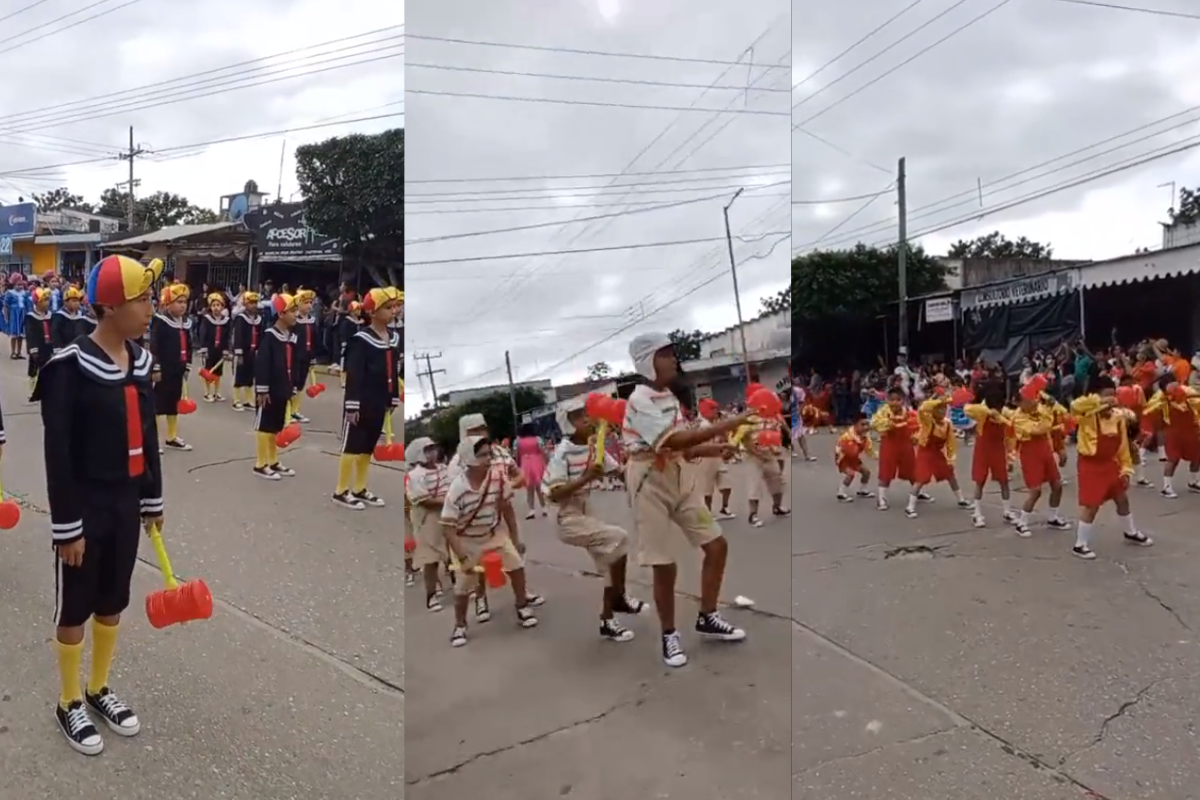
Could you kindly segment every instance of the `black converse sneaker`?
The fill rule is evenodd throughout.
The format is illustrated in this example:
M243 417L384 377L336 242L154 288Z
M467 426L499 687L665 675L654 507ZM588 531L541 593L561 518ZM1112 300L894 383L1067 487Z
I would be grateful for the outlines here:
M523 628L530 628L538 626L539 622L532 608L528 605L516 609L516 613L519 626Z
M360 492L354 492L352 496L357 500L367 506L378 507L383 507L386 505L385 501L375 495L367 488Z
M615 598L613 604L613 611L617 613L633 615L641 614L646 607L646 603L639 599L631 597L627 593Z
M476 620L481 623L485 623L491 620L489 604L486 596L476 596L474 606Z
M104 741L90 718L82 701L74 701L64 708L60 703L56 703L56 717L58 725L72 749L82 754L91 756L98 755L103 751Z
M757 514L750 514L748 518L748 524L752 527L759 528L763 527L763 522Z
M176 439L167 440L163 443L165 449L183 452L191 451L194 448L189 444L180 439L176 438Z
M277 462L275 464L269 465L269 468L281 477L294 477L296 474L294 470Z
M367 507L358 500L348 491L340 493L336 493L332 495L332 500L336 503L344 507L354 510L363 510Z
M254 475L263 479L275 481L281 480L281 476L276 473L270 466L266 466L262 467L254 467L253 470Z
M136 736L140 731L140 723L135 713L108 688L104 687L97 693L85 692L85 702L105 723L113 732L126 737Z
M450 641L452 647L461 647L467 644L467 630L465 626L457 626L453 629Z
M722 641L737 642L745 640L746 636L745 631L732 625L723 619L717 611L709 613L700 613L696 619L695 629L698 634L704 637Z
M615 619L601 619L600 634L604 639L617 642L626 642L632 640L635 636L634 632L624 627L620 622Z
M544 605L546 599L544 596L527 591L526 594L526 606L530 608L535 608Z
M1153 540L1140 530L1133 533L1124 533L1124 539L1125 543L1132 545L1147 547L1153 545Z
M441 611L443 607L441 601L439 594L435 592L427 597L427 610L435 613Z
M306 424L312 421L305 416L298 413L296 413L291 416L291 421L301 424Z
M1094 560L1097 554L1086 545L1075 545L1072 549L1072 553L1077 557L1086 560Z
M773 515L777 517L785 517L790 516L791 512L790 509L784 509L778 506L774 506L772 510Z
M672 631L667 633L662 633L662 655L665 665L672 667L681 667L687 664L688 659L682 647L681 639L678 631Z
M1060 517L1048 519L1046 523L1047 527L1057 530L1070 530L1072 524Z

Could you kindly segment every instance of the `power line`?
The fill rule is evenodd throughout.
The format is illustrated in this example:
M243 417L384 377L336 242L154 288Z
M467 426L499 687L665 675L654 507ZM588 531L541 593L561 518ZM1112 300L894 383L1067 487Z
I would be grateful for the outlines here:
M619 200L615 202L601 203L572 203L568 205L557 204L478 208L449 208L426 210L410 210L411 205L406 203L405 216L487 213L503 213L533 211L558 211L562 212L573 211L584 208L619 208L660 205L661 200L638 201ZM791 197L790 192L759 194L746 196L744 200L778 197ZM560 225L567 225L579 218L557 222Z
M908 12L925 0L914 0L910 4L867 33L859 39L792 86L793 91L811 80L823 72L828 68L887 27ZM797 106L792 106L794 111Z
M411 35L411 38L418 40L486 47L527 50L532 51L594 56L637 59L714 65L747 67L763 69L784 69L784 67L756 64L739 61L730 61L656 54L656 55L592 50L487 41L444 37Z
M878 192L862 195L814 200L795 200L791 201L791 205L798 205L811 206L836 204L861 201L862 200L873 200L886 193L891 189L889 188Z
M50 1L48 0L37 0L37 1L14 11L0 18L0 22L2 22L33 9Z
M741 179L745 180L777 177L788 173L782 169L773 174L769 173L738 175L704 176L685 178L678 178L660 181L647 181L618 184L609 183L601 185L583 185L548 187L487 189L485 190L461 189L443 192L410 193L406 195L406 201L411 198L452 197L461 195L480 196L515 193L576 191L602 191L643 186L662 186L685 183L708 182L718 180ZM702 190L708 187L694 187L688 191L699 189ZM518 199L537 199L535 198L514 198Z
M6 55L16 50L79 26L135 4L142 0L127 0L127 2L30 39L14 44L8 44L6 39L3 53ZM9 39L18 39L30 33L60 22L109 2L109 0L99 0L89 5L45 23L40 24L20 33L12 35ZM24 11L39 5L39 2L20 10Z
M696 168L679 170L607 173L600 173L565 175L550 175L491 177L447 178L412 180L406 179L406 186L424 184L467 182L543 181L560 180L575 180L686 174L741 170L773 170L790 169L791 163L778 164Z
M451 274L440 274L428 277L420 276L406 276L407 283L453 283L464 282L485 281L495 276L490 273L460 274L456 271ZM633 275L652 272L674 271L678 268L673 266L657 265L659 266L641 266L627 270L608 270L606 274ZM553 271L553 276L575 275L595 275L595 269L566 269ZM572 316L572 320L577 318Z
M506 228L447 235L410 240L406 244L418 244L515 232L587 222L616 217L627 216L664 210L720 199L727 196L723 193L715 195L611 213L573 219L569 222L555 221ZM785 185L791 181L765 185L764 188Z
M601 252L624 251L652 248L681 246L725 241L725 237L710 237L704 238L670 241L641 243L587 248L480 256L475 256L427 261L407 261L406 266L427 266L473 262L532 258L546 256L563 256ZM775 231L762 235L791 235L789 231Z
M1101 8L1141 13L1169 17L1200 20L1200 14L1154 9L1137 6L1122 5L1092 0L1056 0L1054 1L1068 4Z
M489 68L484 68L406 61L405 69L424 69L481 74L489 74L514 77L527 77L547 79L589 82L669 88L698 89L708 88L705 84L672 82L625 78L574 75L504 70ZM710 87L714 89L744 92L748 89L743 85L730 85ZM754 89L753 91L787 93L788 89Z
M564 200L614 197L602 193L607 191L624 189L627 185L617 185L610 187L595 187L590 191L571 193L565 193L552 189L537 190L547 193L540 195L503 196L487 192L481 193L477 196L429 199L406 200L406 207L446 204L502 202L507 200L521 202L544 200ZM652 188L655 184L645 184L637 190L638 196L645 196L651 194L674 194L719 191L727 192L746 187L745 182L716 185L678 187ZM762 186L777 186L782 184L775 182ZM780 176L760 176L764 177L782 177ZM661 198L655 202L664 202Z
M891 171L881 166L866 160L845 149L831 141L804 128L800 127L794 127L793 130L807 136L844 155L857 162L876 170L890 175Z
M772 111L761 109L737 108L716 109L675 106L636 104L568 99L527 97L419 89L406 88L406 94L430 95L476 99L486 99L510 102L522 102L632 109L664 111L707 113L782 116L791 116L790 111Z
M835 101L835 102L793 126L794 129L808 124L884 79L925 54L1009 4L1013 0L1003 0L934 42L888 70ZM964 0L959 0L955 7Z
M896 184L894 182L882 191L868 198L865 203L842 220L836 224L824 234L813 242L799 249L804 250L827 239L859 215L864 212L880 197L894 189Z

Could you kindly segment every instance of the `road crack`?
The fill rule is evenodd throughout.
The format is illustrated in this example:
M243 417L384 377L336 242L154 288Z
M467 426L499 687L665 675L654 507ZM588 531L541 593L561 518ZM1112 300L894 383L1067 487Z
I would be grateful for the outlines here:
M1154 681L1137 691L1134 697L1121 703L1116 710L1102 721L1098 730L1089 744L1061 757L1058 762L1058 766L1062 767L1069 761L1089 750L1101 744L1107 736L1110 726L1123 717L1142 702L1151 691L1159 685L1173 679L1172 675Z
M943 735L956 732L962 729L955 725L905 739L888 743L865 750L841 756L837 756L826 759L795 773L793 777L800 777L832 765L838 765L859 760L878 753L912 744L918 744Z

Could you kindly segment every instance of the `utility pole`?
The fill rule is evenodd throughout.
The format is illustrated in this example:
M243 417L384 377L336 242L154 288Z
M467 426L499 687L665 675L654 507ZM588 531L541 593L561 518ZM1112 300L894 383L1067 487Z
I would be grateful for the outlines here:
M751 382L750 367L745 332L745 328L740 300L736 260L734 254L729 217L729 209L742 193L745 190L740 187L723 209L724 223L734 292L744 371L744 381L747 388Z
M902 156L898 162L897 184L899 228L898 235L898 256L899 310L898 352L907 354L908 336L907 279L907 216L906 193L906 160Z
M510 401L514 425L514 441L520 425L517 408L515 389L513 378L511 361L509 351L506 350L505 355L506 368Z
M430 361L442 358L441 352L434 354L427 353L420 355L413 356L419 362L424 360L426 368L424 372L418 372L418 378L426 376L429 380L433 401L432 405L435 410L438 408L438 398L434 376L438 374L445 374L445 369L434 370Z
M128 185L127 221L129 229L133 230L135 226L135 189L140 183L134 176L135 169L134 165L137 157L143 155L146 151L135 144L133 127L130 125L128 152L118 157L129 162L128 181L117 185Z

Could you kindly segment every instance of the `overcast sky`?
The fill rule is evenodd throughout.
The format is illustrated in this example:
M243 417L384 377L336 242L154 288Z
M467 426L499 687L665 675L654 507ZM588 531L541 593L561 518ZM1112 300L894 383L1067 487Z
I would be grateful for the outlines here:
M950 243L996 230L1053 244L1056 258L1098 259L1126 254L1141 246L1159 248L1171 190L1158 185L1175 181L1179 186L1200 184L1200 148L1169 157L981 219L977 182L982 180L985 211L1155 152L1200 139L1200 22L1045 0L925 0L809 80L805 79L909 4L912 0L864 0L851 4L805 2L793 21L794 66L793 155L793 249L804 253L835 226L843 227L816 246L834 248L895 241L896 206L890 191L846 222L868 199L822 204L806 203L870 195L890 188L899 156L907 157L909 229L931 251L943 254ZM903 67L901 63L997 5L997 10ZM1065 159L1067 154L1169 116L1173 119ZM1200 13L1196 3L1185 0L1155 0L1156 8ZM880 52L957 4L945 15L884 54Z
M374 132L401 125L402 117L327 127L279 137L180 150L179 146L334 121L403 112L403 30L390 30L334 44L324 43L404 23L404 4L382 0L352 0L334 5L316 0L251 3L216 0L194 3L106 0L83 12L93 0L49 0L9 18L5 16L28 2L8 2L0 14L5 39L0 62L10 73L0 84L0 143L0 200L8 202L62 185L94 202L102 190L127 178L128 165L115 159L60 169L25 170L107 157L128 146L128 127L133 125L136 143L163 152L137 160L138 194L164 190L183 194L194 203L216 209L220 196L240 191L246 179L257 179L261 190L275 194L280 174L280 155L285 137L287 146L282 185L285 199L296 195L294 146L356 131ZM322 46L208 75L196 74L315 45ZM148 89L140 87L180 78L184 80Z
M439 351L437 391L502 382L505 350L511 350L517 380L550 377L560 381L579 379L595 361L628 368L627 343L638 332L679 328L720 330L736 322L721 209L739 186L747 189L730 210L736 250L745 315L757 314L761 300L788 283L790 12L788 0L733 4L719 0L668 0L636 4L628 0L583 0L546 4L479 2L413 5L409 27L406 222L406 333L409 356ZM421 40L423 36L732 62L745 66L574 54ZM499 255L718 238L703 243L524 259L495 259ZM419 91L446 92L668 107L658 110L433 95ZM431 68L422 65L683 84L672 86L574 80ZM429 398L427 381L409 380L409 409L416 414ZM543 224L547 227L470 238L460 234ZM643 212L576 225L571 219L634 210ZM713 282L656 314L655 310L714 277ZM671 110L690 107L755 113L705 113ZM623 189L604 189L613 179L624 172ZM698 201L672 209L646 210L687 200ZM487 260L421 264L481 257Z

